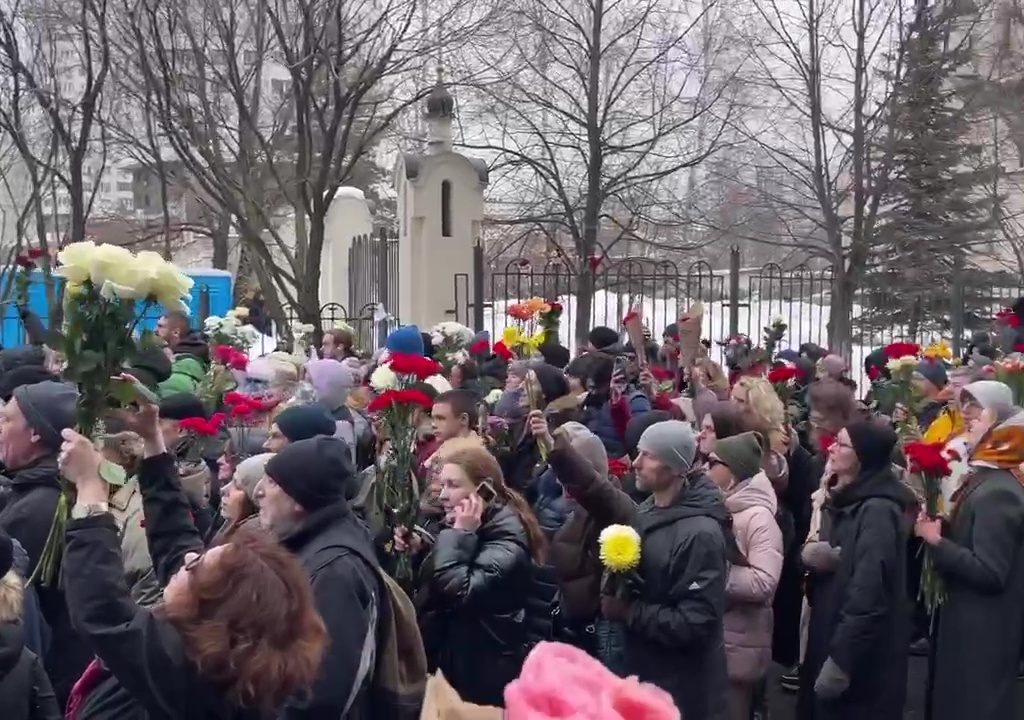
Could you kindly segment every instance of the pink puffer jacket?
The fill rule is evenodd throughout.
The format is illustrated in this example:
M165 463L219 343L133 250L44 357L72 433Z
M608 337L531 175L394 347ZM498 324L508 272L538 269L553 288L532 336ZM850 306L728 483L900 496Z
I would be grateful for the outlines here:
M749 564L731 566L726 587L727 609L724 618L724 631L729 679L734 682L751 683L758 681L765 675L770 664L773 627L772 601L780 577L783 561L783 541L781 531L775 519L777 501L774 488L763 472L735 487L725 498L725 505L732 515L734 532L739 549Z

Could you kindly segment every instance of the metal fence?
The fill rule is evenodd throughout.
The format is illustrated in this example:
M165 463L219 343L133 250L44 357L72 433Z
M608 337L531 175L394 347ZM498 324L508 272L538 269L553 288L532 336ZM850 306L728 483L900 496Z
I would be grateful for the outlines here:
M594 291L587 326L607 325L619 331L622 317L633 307L641 307L644 321L655 339L691 305L699 300L705 305L704 337L715 342L736 334L745 334L757 340L776 317L788 324L786 343L795 348L806 342L828 347L831 297L834 277L833 268L802 265L789 268L774 263L752 268L744 268L739 250L732 249L728 269L714 269L704 260L685 265L642 258L621 258L593 271ZM852 363L859 365L869 350L897 339L927 343L946 339L958 353L972 331L987 326L995 312L1024 294L1021 278L1007 274L979 273L956 276L938 307L934 288L917 296L891 288L856 291L851 318L853 341ZM478 249L477 278L456 278L456 297L462 285L469 297L483 297L479 307L470 303L460 322L489 331L496 338L507 324L506 307L533 296L560 301L564 308L560 340L572 349L575 345L573 334L578 313L579 275L559 261L536 266L526 259L513 259L498 267L486 268ZM927 322L908 323L896 310L917 302Z

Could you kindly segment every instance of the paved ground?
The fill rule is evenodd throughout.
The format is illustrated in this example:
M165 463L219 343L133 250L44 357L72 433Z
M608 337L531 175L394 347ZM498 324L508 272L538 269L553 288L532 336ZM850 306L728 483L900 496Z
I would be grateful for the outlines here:
M910 657L908 684L908 700L905 710L905 720L925 720L924 703L927 667L926 658ZM777 678L782 668L775 667L769 687L769 702L770 720L793 720L795 716L796 695L783 692L779 689ZM1020 702L1018 707L1024 707ZM1024 718L1020 713L1018 718Z

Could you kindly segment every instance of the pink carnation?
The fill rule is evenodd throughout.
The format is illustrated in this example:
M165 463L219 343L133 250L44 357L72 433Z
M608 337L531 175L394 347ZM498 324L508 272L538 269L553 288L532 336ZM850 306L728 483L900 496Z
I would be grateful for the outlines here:
M638 682L636 678L621 679L598 661L578 648L559 643L542 642L533 649L525 660L520 677L505 687L506 720L679 720L680 714L667 693L651 685Z

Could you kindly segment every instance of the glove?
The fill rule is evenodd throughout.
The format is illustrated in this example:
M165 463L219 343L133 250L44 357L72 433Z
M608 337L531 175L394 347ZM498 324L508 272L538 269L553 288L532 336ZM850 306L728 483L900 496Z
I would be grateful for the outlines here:
M832 547L827 541L814 541L805 543L801 551L801 560L806 567L819 572L833 572L839 567L841 547Z
M815 693L821 700L836 700L849 687L850 681L849 675L845 672L829 656L824 663L815 683L814 688Z

